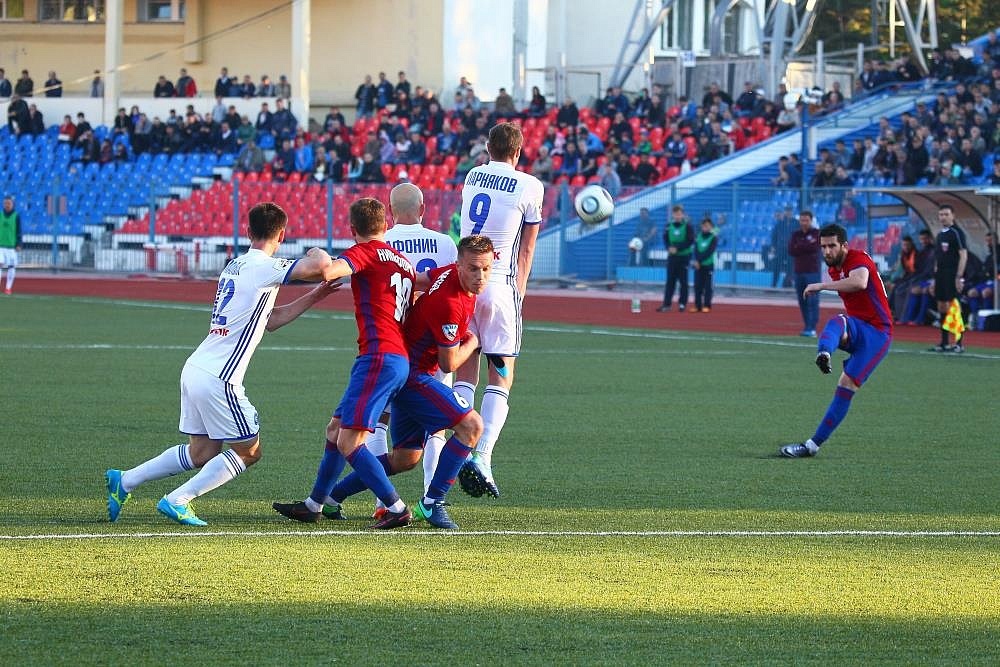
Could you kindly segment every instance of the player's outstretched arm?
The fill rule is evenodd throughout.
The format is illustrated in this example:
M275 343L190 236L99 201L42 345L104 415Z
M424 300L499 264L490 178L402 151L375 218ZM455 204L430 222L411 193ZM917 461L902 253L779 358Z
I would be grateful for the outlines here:
M296 262L287 278L288 281L316 282L323 280L333 280L338 276L328 276L334 260L322 248L314 247L309 249L303 257Z
M479 340L472 332L468 332L466 336L459 345L450 347L439 347L438 356L438 363L442 370L447 373L454 372L478 350L480 346Z
M803 292L805 296L818 293L824 290L843 292L847 293L861 291L867 288L869 279L869 270L865 267L857 267L845 278L836 281L815 283L807 285Z
M517 261L517 270L518 290L522 297L526 294L526 289L531 267L540 225L536 224L528 224L523 227L521 234L519 251Z
M311 307L341 287L339 280L321 282L306 294L290 303L273 308L266 325L266 331L274 331L294 320Z

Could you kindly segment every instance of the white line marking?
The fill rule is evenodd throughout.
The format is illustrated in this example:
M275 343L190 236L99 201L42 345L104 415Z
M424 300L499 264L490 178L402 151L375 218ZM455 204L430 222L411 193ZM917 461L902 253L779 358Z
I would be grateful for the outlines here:
M734 537L738 538L801 537L813 538L836 537L903 537L926 538L953 537L1000 537L1000 531L958 531L851 530L805 531L702 530L648 531L450 531L408 529L385 531L341 530L293 531L228 531L180 532L100 533L14 535L0 535L0 540L14 541L47 540L118 539L236 537L305 537L391 535L453 537L499 536L504 537L516 536L531 537L664 537L673 538L696 537Z

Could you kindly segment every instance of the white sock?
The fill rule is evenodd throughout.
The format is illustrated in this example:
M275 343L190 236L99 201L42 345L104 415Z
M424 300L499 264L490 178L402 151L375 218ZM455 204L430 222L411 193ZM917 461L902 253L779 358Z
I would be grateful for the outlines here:
M309 510L313 512L322 512L323 505L314 501L311 497L307 497L304 502L304 503ZM335 506L339 505L329 496L327 496L326 503Z
M397 513L402 512L406 507L405 503L400 499L387 508L389 512Z
M9 267L7 271L6 285L6 289L11 289L13 285L15 277L16 271L16 267Z
M433 478L440 454L445 442L445 438L440 434L432 434L426 441L423 454L424 488L426 493Z
M238 454L233 449L228 449L207 462L198 473L182 485L166 496L169 503L176 505L185 505L195 498L215 489L230 481L246 470L246 466Z
M487 465L490 465L492 451L498 439L509 412L508 391L502 387L494 385L488 385L485 389L482 404L481 414L484 424L483 434L476 446L476 450Z
M467 402L469 406L474 407L476 385L463 381L456 381L453 386L453 390Z
M814 454L818 451L819 447L813 440L814 439L810 438L804 444L809 451Z
M372 454L377 457L388 453L387 428L387 424L377 423L374 432L370 433L366 438L365 445Z
M146 482L172 476L184 471L196 468L190 458L190 444L182 444L169 448L157 456L133 468L122 473L122 487L126 492L130 492L142 484Z

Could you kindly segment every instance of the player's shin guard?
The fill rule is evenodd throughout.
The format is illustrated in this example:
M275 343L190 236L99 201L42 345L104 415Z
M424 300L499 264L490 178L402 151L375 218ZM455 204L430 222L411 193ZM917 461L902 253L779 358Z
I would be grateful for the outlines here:
M196 467L190 458L190 444L182 444L169 448L157 456L133 468L122 473L122 487L126 492L130 492L145 482L156 480L175 475L181 472L192 470Z
M399 501L400 497L389 479L385 469L378 459L366 448L366 447L360 446L347 459L350 464L363 483L368 488L389 508Z
M239 455L233 450L229 449L216 456L207 462L196 475L165 497L171 505L187 505L190 501L215 489L230 481L246 470L246 466Z
M365 446L376 456L386 455L388 452L387 424L377 423L373 433L369 434L365 442Z
M851 402L855 392L850 389L838 386L833 399L825 415L819 425L812 439L817 445L822 445L830 436L843 420L849 410Z
M494 385L488 385L484 391L481 414L484 424L483 434L476 446L476 450L485 460L488 465L491 460L491 453L498 439L509 412L508 391L502 387Z
M422 461L424 476L424 486L425 494L429 487L433 478L445 440L443 436L439 434L429 436L425 444Z
M346 461L339 451L336 443L327 440L323 457L318 468L316 481L309 497L315 504L322 505L325 499L330 493L345 467Z
M830 319L825 326L817 342L817 352L826 352L832 355L834 351L838 348L847 326L846 320L843 316L839 315Z
M473 449L460 441L453 435L443 446L435 471L426 491L424 501L428 505L438 500L443 500L454 483L459 471Z
M453 385L453 391L455 392L471 406L474 407L476 385L463 381L456 381Z

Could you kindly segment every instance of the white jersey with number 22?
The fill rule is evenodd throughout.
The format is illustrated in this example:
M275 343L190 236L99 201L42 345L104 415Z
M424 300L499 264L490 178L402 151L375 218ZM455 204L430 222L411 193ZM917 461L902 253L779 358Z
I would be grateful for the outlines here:
M493 161L472 169L466 177L462 192L461 235L479 234L490 238L495 248L494 260L490 282L500 284L515 284L517 276L517 259L522 228L526 224L539 224L542 220L542 204L544 189L541 181L532 175L517 171L509 163Z

